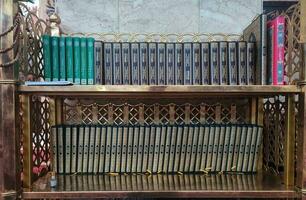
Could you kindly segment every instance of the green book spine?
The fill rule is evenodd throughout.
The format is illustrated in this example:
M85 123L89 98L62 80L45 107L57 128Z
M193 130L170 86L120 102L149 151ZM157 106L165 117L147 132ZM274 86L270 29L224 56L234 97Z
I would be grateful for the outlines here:
M88 69L87 60L87 38L81 38L80 41L81 60L81 84L83 85L87 85L87 70L88 72L87 67Z
M55 36L53 36L51 37L52 49L52 81L58 81L59 79L59 37Z
M43 44L43 50L44 68L44 80L47 81L51 81L52 72L51 67L51 48L50 39L50 35L44 35L42 36Z
M65 37L60 37L59 40L59 50L60 54L59 52L60 58L59 56L60 62L60 79L61 81L65 81L66 79L66 57L65 50L66 52L65 45Z
M81 57L80 53L81 55L80 46L80 38L76 38L78 37L74 38L73 39L73 45L74 61L74 82L75 84L79 84L81 83L80 79L81 79L80 75L81 71Z
M67 75L67 81L74 82L73 76L74 72L73 61L73 46L72 37L66 37L66 59Z
M87 84L89 85L93 85L94 83L94 76L95 78L94 70L95 72L94 65L94 38L87 38L87 56L88 62L87 67L88 65L87 74Z

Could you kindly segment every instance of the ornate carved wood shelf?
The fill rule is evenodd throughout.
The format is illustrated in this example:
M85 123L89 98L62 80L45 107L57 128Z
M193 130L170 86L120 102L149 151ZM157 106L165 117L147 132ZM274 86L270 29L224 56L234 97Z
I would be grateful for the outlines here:
M110 96L123 95L129 96L138 95L158 98L162 96L172 97L179 97L177 96L185 97L185 95L207 95L234 96L250 96L257 95L268 96L277 94L292 93L297 93L301 92L298 86L294 85L281 86L263 85L247 85L231 86L227 85L223 86L219 85L192 85L158 86L136 85L84 85L62 86L27 86L21 85L17 88L20 93L24 93L45 95L60 96Z
M300 195L292 188L285 187L281 182L280 177L275 176L268 174L263 174L259 173L254 175L236 175L232 174L212 175L195 174L173 175L151 175L149 176L140 174L111 176L107 175L61 175L57 176L58 184L57 188L51 189L49 183L50 175L41 178L33 184L33 188L30 190L25 189L22 197L26 199L39 198L118 198L132 198L136 197L141 198L147 197L156 198L170 197L175 198L182 198L186 197L191 198L209 197L220 198L249 198L253 197L260 198L265 198L269 197L278 198L295 198Z

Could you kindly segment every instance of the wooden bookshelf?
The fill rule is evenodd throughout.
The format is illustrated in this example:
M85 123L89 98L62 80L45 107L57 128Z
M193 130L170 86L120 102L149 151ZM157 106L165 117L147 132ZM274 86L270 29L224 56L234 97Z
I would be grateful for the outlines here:
M18 87L18 91L23 94L38 94L42 95L63 96L102 96L109 95L107 96L126 95L144 95L154 97L154 95L158 94L158 98L165 95L167 96L172 95L170 96L193 95L209 95L213 96L215 95L238 96L242 95L246 96L251 95L260 95L267 96L286 93L298 93L302 91L298 86L294 85L281 86L263 85L238 85L234 86L226 85L184 85L162 86L136 85L83 85L61 86L29 86L21 85Z
M228 198L253 198L251 197L262 198L270 197L277 198L297 198L301 195L295 191L293 187L286 187L281 182L280 177L269 174L258 173L253 175L233 174L223 174L219 175L215 174L207 175L200 174L168 175L156 174L150 176L142 174L110 176L110 175L57 175L58 186L52 189L49 184L50 176L49 174L39 179L33 184L33 188L24 190L23 198L27 199L38 198L110 198L143 198L147 197L154 198Z

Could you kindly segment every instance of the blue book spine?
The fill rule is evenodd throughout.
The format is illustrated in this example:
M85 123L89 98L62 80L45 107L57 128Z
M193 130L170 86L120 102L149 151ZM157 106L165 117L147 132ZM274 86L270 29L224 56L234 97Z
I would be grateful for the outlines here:
M59 56L60 62L60 81L64 81L67 80L66 73L66 51L65 53L66 49L65 42L65 37L60 37L59 40L59 44L60 58Z

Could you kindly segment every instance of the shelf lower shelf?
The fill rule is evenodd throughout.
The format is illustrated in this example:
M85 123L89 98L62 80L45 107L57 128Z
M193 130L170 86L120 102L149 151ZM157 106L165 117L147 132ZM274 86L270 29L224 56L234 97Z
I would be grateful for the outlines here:
M283 185L279 177L267 174L258 173L253 175L237 175L231 174L211 175L195 174L173 175L164 175L158 174L149 176L140 174L134 175L120 175L116 176L106 175L57 175L58 184L57 188L51 189L49 184L50 176L49 174L41 178L33 184L32 189L24 189L23 198L27 199L44 198L98 198L142 198L146 197L155 198L208 198L212 197L217 198L278 198L296 198L300 195L292 188L288 188Z
M277 94L290 93L298 93L302 91L295 85L278 86L268 85L197 85L180 85L160 86L138 85L83 85L61 86L29 86L21 85L17 88L19 92L25 94L25 93L58 96L117 96L126 96L137 95L151 97L171 96L176 97L180 96L184 97L187 95L216 95L229 96L252 95L259 95L268 96Z

